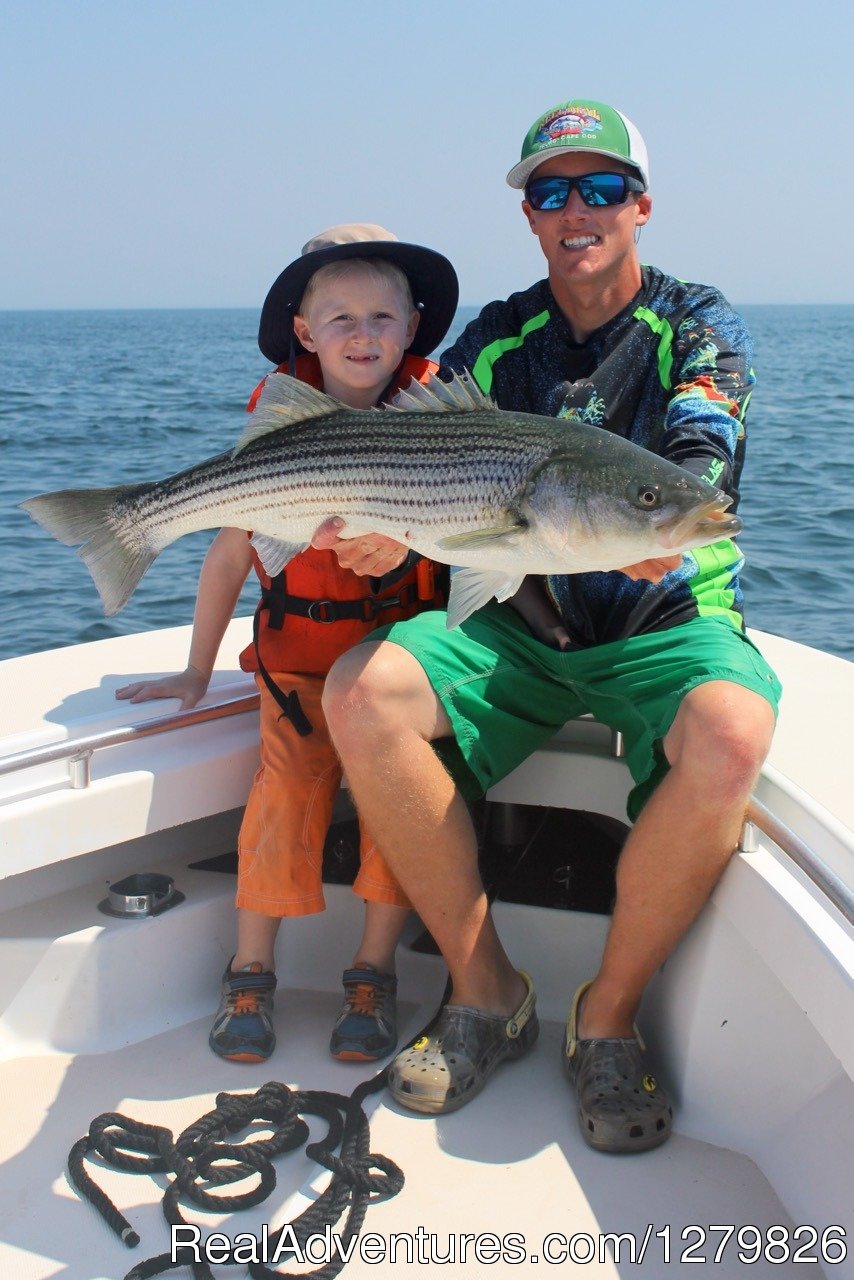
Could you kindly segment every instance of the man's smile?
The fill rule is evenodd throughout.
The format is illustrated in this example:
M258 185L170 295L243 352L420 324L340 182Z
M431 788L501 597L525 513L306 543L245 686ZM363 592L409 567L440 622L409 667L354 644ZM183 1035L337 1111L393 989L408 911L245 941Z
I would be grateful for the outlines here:
M564 248L573 249L580 249L588 247L599 242L601 237L589 234L585 235L568 236L561 239L560 243Z

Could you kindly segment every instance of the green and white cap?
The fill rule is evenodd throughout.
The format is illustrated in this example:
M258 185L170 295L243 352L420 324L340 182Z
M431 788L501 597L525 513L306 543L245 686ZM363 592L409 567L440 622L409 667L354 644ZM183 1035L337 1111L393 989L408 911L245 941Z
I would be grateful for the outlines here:
M587 99L571 99L552 108L539 117L527 134L523 143L520 162L507 174L507 182L512 188L523 189L533 171L546 160L565 151L596 154L619 160L632 167L648 189L649 183L649 170L646 147L638 129L624 114L605 104Z

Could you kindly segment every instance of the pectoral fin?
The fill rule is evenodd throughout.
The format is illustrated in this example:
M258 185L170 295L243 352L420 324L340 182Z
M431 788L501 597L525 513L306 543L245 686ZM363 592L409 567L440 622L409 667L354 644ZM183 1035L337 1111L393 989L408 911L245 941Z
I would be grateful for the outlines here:
M524 532L528 527L528 522L521 516L508 515L507 522L496 526L475 530L460 534L451 535L439 541L437 545L444 550L456 550L474 546L481 547L507 539L513 536Z
M459 625L473 613L494 598L501 602L515 594L521 586L525 575L511 576L505 571L488 571L466 568L452 572L447 615L447 626L449 630Z
M306 549L307 543L290 543L262 534L256 534L250 540L251 544L255 550L265 571L271 578L276 576L294 556Z

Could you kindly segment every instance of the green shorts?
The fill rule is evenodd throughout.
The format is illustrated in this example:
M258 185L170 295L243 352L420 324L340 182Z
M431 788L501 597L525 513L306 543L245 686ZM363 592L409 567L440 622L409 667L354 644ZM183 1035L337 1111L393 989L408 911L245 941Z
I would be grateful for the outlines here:
M587 712L624 736L627 762L635 784L627 805L632 822L669 767L661 745L683 698L691 689L707 681L726 680L761 694L776 712L781 692L780 682L752 642L725 620L700 616L676 627L579 650L562 652L539 642L511 606L492 603L449 632L444 611L431 611L371 633L367 640L387 639L407 649L423 667L453 726L455 743L444 740L434 744L468 800L484 793L542 745L568 720Z

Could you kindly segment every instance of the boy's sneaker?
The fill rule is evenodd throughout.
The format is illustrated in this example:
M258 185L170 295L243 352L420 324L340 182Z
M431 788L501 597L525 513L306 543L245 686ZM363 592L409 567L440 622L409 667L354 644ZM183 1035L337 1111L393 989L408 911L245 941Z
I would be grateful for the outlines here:
M274 973L263 970L260 962L252 962L234 973L228 965L223 977L220 1003L209 1037L209 1045L214 1053L228 1060L242 1062L261 1062L269 1058L275 1047L276 1040L272 1022L276 977Z
M397 1041L396 1000L397 981L395 976L380 973L371 966L364 966L344 971L343 980L345 1000L330 1039L330 1053L340 1060L373 1061L388 1055L395 1048Z

